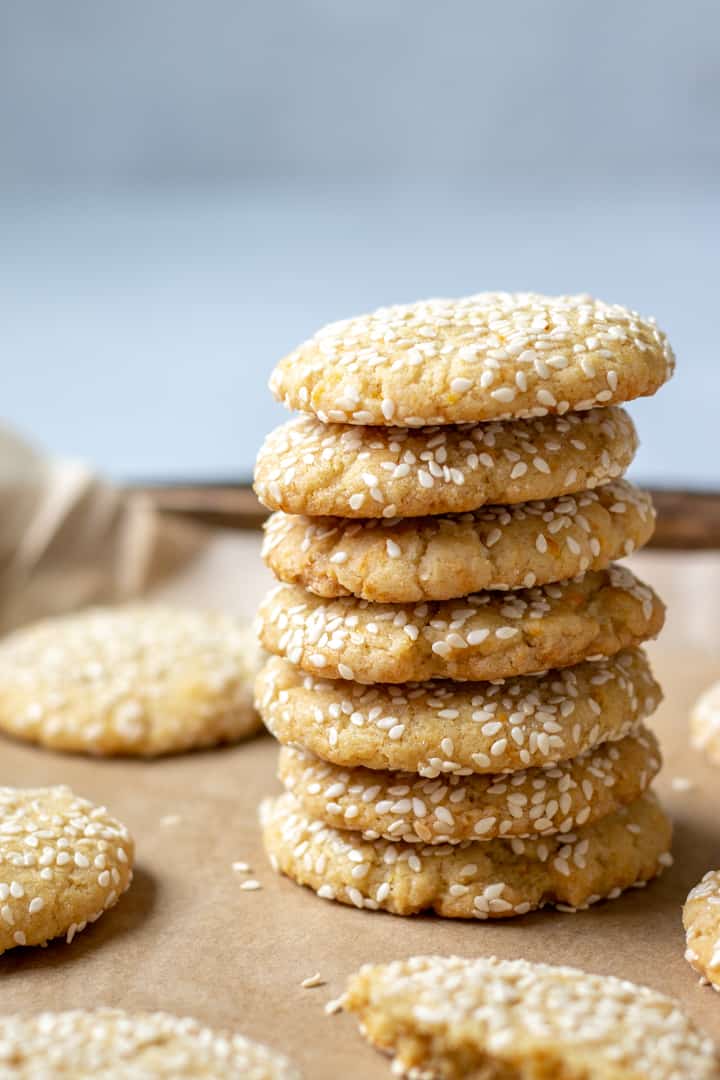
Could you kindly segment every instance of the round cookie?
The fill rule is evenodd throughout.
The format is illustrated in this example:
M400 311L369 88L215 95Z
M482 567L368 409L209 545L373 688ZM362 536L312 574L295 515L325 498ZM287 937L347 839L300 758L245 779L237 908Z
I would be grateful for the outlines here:
M382 838L410 843L458 843L466 840L516 836L525 837L563 833L595 821L636 800L646 790L660 768L661 758L656 738L643 728L616 743L610 741L565 763L503 775L452 776L429 780L412 773L398 773L359 767L349 770L333 765L300 750L285 747L280 751L278 776L308 815L338 829L353 829L368 839Z
M694 748L703 752L709 761L720 766L720 682L713 685L705 691L697 702L690 716L690 731L691 743Z
M302 885L312 887L320 897L372 910L381 909L399 915L415 914L430 909L445 917L486 919L518 916L551 903L581 909L603 898L613 898L626 888L651 879L670 863L671 824L651 793L602 820L567 834L531 839L512 838L439 845L406 844L400 841L364 840L359 834L336 830L307 815L293 796L287 793L260 805L264 844L274 869Z
M603 743L624 738L656 709L662 697L642 649L619 652L614 657L544 674L488 683L433 682L421 684L367 686L352 682L319 679L303 673L287 660L272 657L260 672L256 686L257 704L266 726L281 743L305 750L344 769L363 765L370 769L411 772L430 779L443 775L467 776L472 773L510 773L569 760Z
M351 977L341 1003L345 1010L356 1015L362 1031L371 1044L394 1057L392 1075L460 1079L466 1077L592 1080L719 1080L720 1058L713 1043L684 1015L675 1001L655 991L612 976L591 975L577 969L486 957L426 956L363 967Z
M279 580L300 586L322 597L355 596L375 602L407 603L455 598L484 590L512 590L566 580L590 570L603 570L615 559L630 554L649 540L654 529L655 516L650 495L621 479L577 495L510 506L492 506L461 515L404 519L355 521L338 518L313 518L276 513L267 522L262 554L267 565Z
M631 463L639 443L631 417L621 408L609 407L586 412L517 421L416 429L367 427L321 423L313 417L297 417L269 434L258 455L255 472L255 491L267 508L312 516L338 516L348 518L412 517L470 511L491 503L511 504L581 492L620 477Z
M30 789L0 787L0 953L19 945L42 945L62 934L70 944L74 936L115 904L131 883L134 845L126 828L103 808L75 795L67 786Z
M689 893L683 909L683 923L686 933L687 948L684 956L692 967L700 974L702 981L708 982L714 989L720 991L720 871L709 871Z
M550 297L529 293L490 293L454 300L439 299L379 309L373 313L328 325L279 363L269 380L273 395L290 408L315 414L322 422L413 427L561 414L624 402L652 394L674 373L674 355L665 336L655 324L630 310L582 295Z
M604 571L586 573L582 578L509 593L486 592L454 600L407 605L376 604L350 596L330 600L319 598L297 586L281 585L270 592L260 607L257 626L261 643L269 652L285 656L303 670L329 678L340 678L365 683L403 683L448 678L455 680L491 680L569 666L594 657L607 656L656 636L664 622L664 607L654 592L621 566L614 564Z
M71 1077L79 1080L102 1076L106 1080L128 1080L163 1076L169 1080L202 1077L227 1080L300 1080L300 1074L284 1056L239 1035L213 1031L192 1018L180 1018L161 1012L132 1014L116 1008L98 1008L87 1011L47 1012L29 1016L11 1015L0 1018L0 1076L5 1080L39 1080L53 1076Z
M97 608L78 614L48 619L9 635L0 645L0 731L58 750L104 755L154 756L238 740L256 731L260 723L252 707L252 686L259 655L250 627L227 615L132 605L124 608Z

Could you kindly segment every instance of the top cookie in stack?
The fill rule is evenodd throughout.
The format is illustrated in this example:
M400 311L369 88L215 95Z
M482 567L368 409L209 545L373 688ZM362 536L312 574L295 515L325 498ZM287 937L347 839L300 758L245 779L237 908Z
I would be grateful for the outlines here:
M265 806L266 844L276 864L291 876L345 902L403 912L429 906L448 914L516 913L552 900L576 906L652 876L665 861L670 827L646 789L659 765L655 743L641 724L660 698L639 645L660 631L664 608L652 591L613 561L647 543L655 523L650 497L622 479L638 445L634 426L619 403L655 392L671 375L675 359L663 333L633 312L583 296L550 298L532 294L487 293L458 301L431 301L386 309L327 327L279 364L270 383L276 397L307 414L270 434L258 456L255 491L274 513L267 526L264 557L282 583L264 602L260 615L260 640L273 657L259 677L257 697L266 724L284 744L281 775L291 793ZM553 873L552 844L517 852L504 837L538 836L555 838L563 865L574 843L583 851L569 875ZM615 827L635 838L629 852L608 838ZM613 869L604 866L603 847L613 842ZM426 885L408 887L397 866ZM511 774L511 789L500 783L497 774ZM463 868L462 884L447 884ZM482 899L494 889L494 909Z

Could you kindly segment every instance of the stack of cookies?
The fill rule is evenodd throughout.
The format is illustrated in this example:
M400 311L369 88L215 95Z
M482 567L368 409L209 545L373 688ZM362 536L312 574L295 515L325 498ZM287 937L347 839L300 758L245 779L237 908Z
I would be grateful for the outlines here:
M275 868L328 899L405 915L430 908L447 917L515 916L549 903L574 910L652 879L669 862L670 824L649 787L661 764L657 741L644 724L661 698L641 645L661 630L665 610L653 591L615 561L647 543L655 522L650 497L622 479L638 445L633 423L618 403L655 392L673 373L673 352L656 325L623 308L587 298L490 293L458 301L432 301L387 309L327 327L279 364L270 383L277 398L306 414L271 433L258 456L255 491L271 510L263 555L281 584L264 600L259 617L260 640L271 656L258 678L256 698L264 722L282 745L279 773L287 792L261 807L265 845Z

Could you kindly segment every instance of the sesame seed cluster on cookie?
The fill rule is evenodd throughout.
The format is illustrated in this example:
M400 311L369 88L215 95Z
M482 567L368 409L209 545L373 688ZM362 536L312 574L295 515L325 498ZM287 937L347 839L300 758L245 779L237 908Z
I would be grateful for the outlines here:
M662 763L657 742L645 724L662 698L641 646L661 630L665 609L653 590L616 562L649 542L656 521L650 496L622 478L637 449L637 434L621 403L654 392L671 376L675 359L662 331L632 311L583 296L489 293L457 301L433 301L389 308L327 327L280 363L270 379L274 396L305 414L269 434L258 456L254 488L273 514L267 524L262 555L278 581L258 611L258 638L270 656L256 679L256 707L281 746L279 776L287 791L260 808L265 845L274 868L329 900L406 915L428 909L450 917L515 917L547 904L573 910L648 881L670 863L670 823L649 788Z
M720 870L707 872L699 883L690 891L683 909L683 922L686 934L687 946L685 956L690 965L699 973L701 981L707 983L720 993Z
M372 1045L393 1057L393 1076L456 1079L471 1077L569 1080L716 1080L720 1075L720 1059L712 1042L681 1010L674 1000L648 988L615 977L589 974L576 969L491 957L419 956L380 965L365 965L351 977L339 1006L356 1016L362 1032Z
M24 740L59 750L104 756L125 755L152 757L236 741L256 731L261 724L252 706L252 684L257 667L258 651L252 630L230 616L218 613L138 605L96 609L43 620L11 634L0 643L0 730Z
M0 1018L0 1077L18 1080L39 1080L52 1077L83 1078L102 1077L106 1080L126 1080L148 1078L226 1080L300 1080L300 1073L284 1056L243 1036L209 1029L194 1019L160 1012L130 1013L118 1008L101 1007L97 1009L39 1013L31 1016L11 1015Z
M62 935L69 944L76 935L114 906L132 882L134 845L127 829L106 811L75 795L65 785L38 789L0 787L0 953L17 946L41 945Z

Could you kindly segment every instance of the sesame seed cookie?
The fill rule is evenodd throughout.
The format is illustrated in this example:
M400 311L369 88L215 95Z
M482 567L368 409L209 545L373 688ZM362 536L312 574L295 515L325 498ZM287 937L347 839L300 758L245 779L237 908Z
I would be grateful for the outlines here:
M614 560L630 553L647 543L654 529L655 516L650 495L622 479L580 494L508 506L492 506L461 515L405 519L353 521L340 518L312 518L276 512L267 523L262 553L265 562L279 580L300 585L320 597L356 596L370 601L404 603L455 598L484 590L511 590L565 580L588 571L604 569Z
M48 619L12 634L0 644L0 731L58 750L104 755L153 756L237 740L256 731L260 723L252 707L252 684L257 668L258 651L250 628L234 618L219 614L150 607L135 606L122 608L97 608L79 614Z
M407 605L377 604L351 597L324 600L296 586L282 585L273 589L260 606L257 625L260 641L269 652L285 656L304 671L364 683L402 683L448 678L455 680L492 680L568 666L596 656L607 656L657 635L664 622L664 607L654 592L621 566L614 564L604 571L588 572L579 579L508 593L483 592L455 600Z
M573 758L605 742L623 739L656 709L662 696L642 649L622 651L611 658L533 676L483 683L432 682L420 684L366 686L358 683L322 679L303 673L286 660L272 656L260 672L256 685L257 704L267 728L282 744L304 749L344 769L363 765L370 769L411 772L430 779L443 775L467 776L472 773L511 773L527 768L543 767Z
M720 992L720 871L709 871L690 892L683 908L683 923L686 933L687 947L685 957L693 968L701 975L701 979Z
M372 1045L394 1057L393 1075L454 1080L470 1076L492 1080L551 1080L691 1080L719 1080L720 1059L712 1042L685 1016L675 1001L655 991L612 976L591 975L577 969L488 957L426 956L363 967L350 978L341 1007L357 1016L362 1032Z
M337 830L306 814L292 794L287 793L260 804L264 844L274 869L302 885L312 887L320 897L371 910L383 909L397 915L410 915L430 909L446 917L482 919L520 915L549 904L583 908L603 898L614 898L624 889L655 877L670 861L671 824L651 793L597 822L567 834L529 839L473 840L454 845L419 845L381 839L366 841L357 833Z
M709 761L720 766L720 681L705 691L697 702L690 716L690 727L691 743L694 748L704 752Z
M299 1080L300 1074L282 1055L239 1035L213 1031L192 1018L180 1018L164 1013L129 1013L113 1007L86 1011L48 1012L27 1016L12 1015L0 1018L0 1075L3 1079L32 1080L61 1076L84 1080L100 1076L107 1080L127 1080L153 1077L180 1078L184 1077L235 1080Z
M0 787L0 953L19 945L41 945L61 935L70 943L76 934L114 905L131 884L134 846L127 829L103 808L77 796L65 786L34 789Z
M512 504L588 490L621 476L632 461L639 441L630 416L620 408L611 407L576 413L504 423L497 422L417 429L324 424L310 416L295 418L268 435L258 455L255 474L255 491L267 508L312 516L371 517L410 517L468 511L492 503Z
M599 819L638 799L659 771L661 760L657 739L646 729L641 729L617 742L608 742L565 763L515 772L510 775L479 775L425 779L413 773L391 772L360 767L349 770L327 763L304 751L284 746L280 752L278 776L308 814L338 829L353 829L368 839L382 838L410 843L458 843L465 840L515 836L526 837L566 832Z
M290 408L313 413L323 422L369 425L421 426L540 416L615 404L653 394L673 374L675 358L663 332L633 311L583 295L550 297L529 293L488 293L454 300L439 299L379 309L373 313L330 324L279 363L269 380L273 395Z

